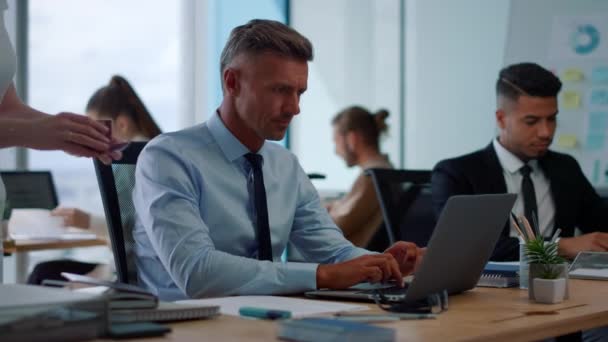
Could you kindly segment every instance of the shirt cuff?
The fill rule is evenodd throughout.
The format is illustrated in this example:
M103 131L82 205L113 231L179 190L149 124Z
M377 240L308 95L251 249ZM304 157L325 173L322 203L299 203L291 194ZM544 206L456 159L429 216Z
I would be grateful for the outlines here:
M296 291L293 292L300 292L313 290L317 289L316 277L317 271L319 264L313 263L303 263L292 262L285 264L287 266L285 272L285 278L288 284L288 288L292 288Z

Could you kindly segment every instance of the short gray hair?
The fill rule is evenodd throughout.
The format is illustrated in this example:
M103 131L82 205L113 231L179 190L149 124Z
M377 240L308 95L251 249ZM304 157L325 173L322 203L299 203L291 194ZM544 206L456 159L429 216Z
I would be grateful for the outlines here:
M313 48L311 42L305 37L290 27L280 22L271 20L253 19L247 23L237 27L232 30L229 38L222 52L220 62L220 75L223 84L223 73L228 64L238 55L244 53L259 54L265 52L270 52L290 58L306 61L313 61Z

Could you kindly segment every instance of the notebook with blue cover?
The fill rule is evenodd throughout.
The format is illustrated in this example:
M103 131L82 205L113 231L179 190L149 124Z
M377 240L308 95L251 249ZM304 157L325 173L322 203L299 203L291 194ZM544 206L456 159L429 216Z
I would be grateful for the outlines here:
M279 324L278 338L288 340L306 342L345 341L350 341L354 342L361 341L394 341L396 337L394 329L376 326L368 324L340 320L328 318L305 318L301 319L284 321Z
M519 285L519 277L518 273L519 269L519 262L488 262L485 267L476 286L485 287L495 287L502 288L515 287Z

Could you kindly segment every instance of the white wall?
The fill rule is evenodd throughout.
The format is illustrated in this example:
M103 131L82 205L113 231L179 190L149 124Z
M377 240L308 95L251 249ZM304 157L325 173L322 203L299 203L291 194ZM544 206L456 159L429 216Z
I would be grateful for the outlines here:
M405 99L406 103L405 124L405 168L431 169L438 160L469 152L487 145L495 134L495 123L494 119L495 103L494 86L498 71L502 68L509 12L509 0L462 0L456 1L434 0L406 0L406 65L405 70L406 80Z

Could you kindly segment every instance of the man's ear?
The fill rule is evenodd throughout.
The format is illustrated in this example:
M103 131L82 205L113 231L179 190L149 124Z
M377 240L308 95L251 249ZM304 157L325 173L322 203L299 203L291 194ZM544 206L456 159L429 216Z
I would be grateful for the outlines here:
M231 95L233 96L237 96L239 92L239 84L238 80L239 78L239 74L237 70L230 68L226 68L224 71L223 76L225 91L226 93Z
M347 131L345 135L345 142L348 147L351 150L355 150L353 149L357 148L358 142L358 134L354 131Z
M502 130L506 128L506 118L507 114L504 110L499 108L499 109L496 110L495 115L497 124L500 130L501 129Z

